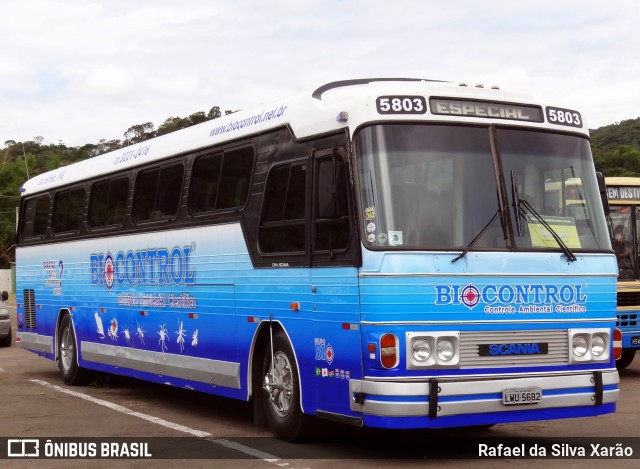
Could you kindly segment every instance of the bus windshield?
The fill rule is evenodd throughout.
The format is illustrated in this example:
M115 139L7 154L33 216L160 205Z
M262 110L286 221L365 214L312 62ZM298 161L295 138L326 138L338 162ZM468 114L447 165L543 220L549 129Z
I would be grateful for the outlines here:
M559 250L557 236L572 250L591 249L611 249L593 167L588 140L577 136L506 128L462 126L456 125L409 125L381 124L363 128L355 138L366 247L375 248L454 250L463 249L473 243L473 249L492 249ZM533 210L523 210L521 201ZM554 231L555 237L550 234L548 228ZM505 181L501 188L498 181Z

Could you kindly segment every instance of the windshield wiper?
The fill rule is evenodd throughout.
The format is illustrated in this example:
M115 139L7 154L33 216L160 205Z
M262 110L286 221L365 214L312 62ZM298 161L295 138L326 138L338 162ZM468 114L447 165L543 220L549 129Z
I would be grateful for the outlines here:
M516 225L518 232L518 236L522 236L519 216L523 216L525 219L525 209L538 220L541 225L550 233L567 258L569 262L577 261L577 258L556 232L533 207L527 200L519 198L513 171L511 171L511 177L513 204L516 221Z
M451 263L454 263L459 260L463 258L471 249L475 244L482 236L492 224L497 217L501 213L501 209L499 208L490 220L471 241L459 255L453 259L452 259Z
M512 200L512 204L514 212L515 222L516 227L518 236L522 236L522 232L521 227L519 214L520 210L520 201L517 186L515 182L514 172L511 170L511 184Z

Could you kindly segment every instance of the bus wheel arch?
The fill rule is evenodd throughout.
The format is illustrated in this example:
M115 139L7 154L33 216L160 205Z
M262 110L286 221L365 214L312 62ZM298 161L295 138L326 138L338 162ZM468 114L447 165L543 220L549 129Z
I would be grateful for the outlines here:
M90 370L80 367L78 361L78 351L75 330L71 315L68 310L61 310L58 321L56 336L56 350L55 352L61 376L65 384L74 386L79 385L84 385L90 383L92 376Z
M284 439L295 440L310 436L313 432L315 420L312 416L307 415L302 412L302 405L299 366L290 341L285 331L279 323L273 322L266 322L259 332L256 342L252 359L252 389L254 404L254 420L258 423L267 423L274 435ZM271 342L273 341L273 355L271 351Z

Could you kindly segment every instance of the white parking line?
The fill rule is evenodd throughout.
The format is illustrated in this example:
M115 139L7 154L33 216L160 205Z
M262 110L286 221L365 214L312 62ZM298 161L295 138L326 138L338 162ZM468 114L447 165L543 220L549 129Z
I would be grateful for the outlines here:
M241 452L245 454L282 467L289 465L276 456L264 452L238 443L221 438L214 437L211 433L194 429L150 415L131 410L123 406L100 399L95 398L86 394L74 391L36 379L31 379L30 382L100 405L124 414L140 418L147 421L178 431L189 434L196 437L205 438L212 443Z

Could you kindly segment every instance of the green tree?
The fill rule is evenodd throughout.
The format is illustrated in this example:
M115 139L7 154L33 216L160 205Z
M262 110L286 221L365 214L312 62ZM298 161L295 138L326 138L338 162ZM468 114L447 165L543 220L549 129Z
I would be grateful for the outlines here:
M188 118L189 123L190 121L190 125L195 125L204 122L208 120L207 115L203 112L198 112L191 114Z
M187 127L191 125L188 119L183 118L179 117L171 117L166 119L164 123L159 126L157 133L158 136L170 133Z
M155 135L154 124L148 121L147 123L135 125L129 128L124 134L124 136L128 144L136 144L154 137Z
M221 117L221 113L220 108L219 106L213 106L209 111L207 115L207 119L212 120L210 119L215 119Z

